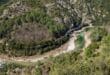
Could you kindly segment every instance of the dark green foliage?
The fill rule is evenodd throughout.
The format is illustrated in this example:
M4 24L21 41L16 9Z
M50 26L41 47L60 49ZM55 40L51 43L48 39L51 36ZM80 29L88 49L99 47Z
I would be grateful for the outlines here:
M36 70L35 74L38 75L42 75L41 69L40 68L36 68Z
M31 10L29 10L29 11L14 17L15 18L11 19L7 17L0 18L0 40L2 39L6 39L5 42L1 43L0 46L0 54L5 53L3 54L7 54L10 56L29 56L37 54L41 54L49 51L60 46L64 43L69 39L69 36L65 36L65 34L67 31L70 25L68 23L66 26L62 24L59 24L52 20L54 19L46 14L47 11L42 2L44 1L42 0L0 0L0 17L2 14L4 9L7 9L10 4L12 4L15 2L20 1L27 5L28 8L28 5ZM34 65L34 69L36 69L36 71L35 75L42 75L43 73L51 75L110 75L110 35L107 35L107 33L105 29L96 27L93 31L91 36L92 40L93 43L84 50L84 52L81 50L65 54L63 54L54 58L51 58L45 62L38 64L38 66ZM74 7L76 7L75 9L83 10L80 12L82 15L89 7L88 13L94 16L95 18L93 22L93 25L105 25L109 24L110 18L110 10L109 6L110 4L110 0L76 0L78 1L83 1L81 2L77 2L79 3L74 6L74 4L70 5L71 8L72 6L72 11L74 11ZM38 42L36 40L29 43L19 42L10 35L21 26L21 27L26 24L24 23L29 23L29 24L33 23L40 24L43 28L43 26L47 28L49 33L53 34L52 35L52 39L50 40L45 40ZM75 15L74 12L70 13L68 12L71 12L67 9L60 8L62 9L55 8L57 9L53 9L53 13L51 13L55 15L50 15L55 17L57 17L56 16L61 18L70 17L71 22L69 23L72 23L76 25L76 28L82 21L83 17L77 17L80 16L77 11ZM27 67L20 64L10 63L6 63L2 69L0 67L0 75L9 75L8 72L14 72L14 74L12 75L22 75L20 74L16 74L16 68L19 68L21 71L25 69L28 71L24 71L29 75L34 75L32 74L27 73L29 72L33 69L31 67ZM84 44L84 37L81 35L79 35L77 40L77 44L81 44L81 49ZM86 8L82 6L86 3L82 4L84 2L87 1L88 8L84 9ZM85 58L83 55L87 56L86 57L86 60ZM90 9L89 6L90 3L90 7L92 7ZM68 0L63 0L66 1L70 1ZM98 53L99 53L99 55L95 54ZM104 17L102 16L107 15ZM55 2L53 0L51 1Z
M50 64L50 68L49 75L109 75L110 73L109 68L110 70L110 64L106 62L109 61L110 61L108 58L108 60L101 58L101 56L90 58L88 60L82 59L84 58L80 56L80 51L79 53L75 52L71 53L65 54L64 53L62 57L62 55L54 58L51 59L53 60L49 60L45 62L42 63L44 64L40 64L38 68L37 66L36 72L37 71L38 72L43 70L39 67L41 66L46 65L44 66L49 66ZM43 75L39 73L38 75Z
M94 55L95 51L95 50L99 48L99 44L95 42L93 43L86 48L85 51L85 56L88 57L92 57Z
M10 31L12 28L14 22L12 21L14 20L9 20L5 21L4 20L1 24L0 22L0 38L2 38L7 35L4 35L9 32L10 32Z
M9 0L0 0L0 6L7 3Z
M9 44L8 48L9 46L8 50L9 50L7 54L9 55L22 56L29 56L37 54L41 53L39 54L41 54L49 51L55 48L60 46L68 40L70 38L67 36L65 36L61 38L60 39L47 41L43 41L39 43L33 42L29 44L18 43L14 40L9 42Z
M6 38L8 39L12 36L9 36L12 31L15 31L13 30L17 28L13 28L16 27L24 25L24 23L33 23L33 22L41 24L43 26L47 27L48 31L49 32L53 35L54 39L46 41L40 41L42 42L38 44L36 43L37 41L34 42L34 45L33 42L29 44L24 44L23 42L23 44L16 41L7 42L9 41L6 42L9 43L8 49L11 51L11 55L21 56L22 55L32 55L38 53L43 53L48 51L56 47L58 47L62 44L67 41L68 37L63 35L65 35L65 34L68 29L68 27L64 25L60 24L57 23L53 21L51 17L48 16L45 12L45 10L33 10L31 11L26 13L22 15L15 17L12 19L2 20L4 21L0 23L0 38L8 37ZM2 50L4 50L5 53L5 50L3 49L2 48L1 51L2 53ZM59 37L63 36L65 37L62 38ZM61 38L58 40L55 38ZM8 47L4 48L7 49L7 48Z
M46 61L47 62L43 62L43 64L39 65L40 66L45 65L46 67L45 63L48 62L47 67L51 62L50 68L49 75L109 75L110 73L110 63L109 65L110 59L109 60L110 56L110 43L109 39L110 41L110 37L109 33L107 36L107 31L106 33L105 31L106 35L103 35L102 39L99 41L92 42L84 51L83 53L81 51L76 51L72 53L71 51L71 53L67 53L56 57ZM41 71L43 70L39 67L39 70ZM86 58L86 60L84 56L85 54ZM38 74L41 75L43 74ZM83 54L84 54L83 56L82 54ZM36 71L38 71L37 69ZM100 31L99 32L100 34Z
M77 46L76 49L78 49L85 47L84 46L85 41L84 36L83 34L79 34L77 37L76 41L75 39L76 45Z
M32 66L29 66L17 63L9 62L2 64L2 66L4 67L0 68L0 75L11 75L12 74L17 75L21 75L23 72L23 74L27 73L30 74L32 69L33 69ZM30 72L28 72L29 69ZM30 70L30 68L31 68L31 69Z
M5 53L7 52L5 50L6 48L5 44L0 44L0 54Z
M105 56L110 56L110 35L108 35L104 37L101 43L102 49L102 54Z
M36 22L46 26L49 30L49 31L55 35L55 37L58 37L64 34L67 29L64 25L58 24L53 21L52 19L51 21L51 17L47 16L49 15L46 15L44 11L39 11L41 10L37 11L32 11L20 16L13 18L15 19L10 19L2 22L1 24L0 22L0 35L1 37L5 35L5 34L11 32L9 31L13 29L11 28L15 25L22 25L24 23L29 22L27 23L32 22Z
M43 5L41 1L42 0L21 0L27 3L26 4L30 6L35 8L38 7L40 8L44 6Z
M109 36L108 36L104 38L103 37L103 41L102 46L105 47L101 50L101 54L102 53L104 54L102 55L100 54L98 55L95 54L95 52L96 54L99 48L100 45L101 47L101 43L97 42L92 43L89 47L86 48L84 54L86 55L87 59L85 59L85 57L81 55L82 53L81 51L77 51L61 55L54 58L52 58L49 60L48 60L42 64L38 65L40 66L44 65L47 61L48 62L47 67L51 62L49 75L69 75L67 74L72 75L109 75L110 73L110 66L109 62L110 62L109 56L106 56L108 53L109 55L109 45L110 47L109 43L110 41L107 40L110 40ZM42 71L40 67L38 68L40 69L36 69L37 72L39 70ZM104 58L103 59L103 55L104 55L105 55ZM104 50L106 52L103 52ZM41 75L43 74L38 74Z
M103 37L107 35L107 31L103 28L98 27L94 28L91 34L91 37L92 41L97 42L97 41L101 41Z

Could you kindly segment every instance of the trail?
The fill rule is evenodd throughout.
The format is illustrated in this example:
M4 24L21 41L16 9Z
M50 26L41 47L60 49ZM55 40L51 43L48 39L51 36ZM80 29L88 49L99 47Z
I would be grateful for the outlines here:
M51 57L55 57L61 54L73 51L75 50L75 42L74 42L76 38L76 34L78 34L80 32L84 31L87 27L83 28L82 29L72 33L70 38L69 41L60 47L56 49L49 52L45 53L42 55L38 55L27 57L9 57L4 55L0 55L0 62L3 61L7 61L20 62L33 62L34 63L41 60L44 60L50 57L51 55ZM85 47L87 47L91 42L88 36L89 36L89 33L85 33L86 37L85 35ZM91 27L90 25L89 27Z
M91 43L90 34L92 33L88 32L83 33L85 34L84 39L85 37L85 47L83 48L87 48Z
M23 57L10 57L1 55L0 58L1 61L9 61L22 62L34 62L32 63L42 60L44 60L50 57L51 55L51 57L55 57L63 53L66 53L71 51L75 49L75 44L74 43L75 37L71 37L69 41L67 43L56 49L46 53L42 55L37 56Z

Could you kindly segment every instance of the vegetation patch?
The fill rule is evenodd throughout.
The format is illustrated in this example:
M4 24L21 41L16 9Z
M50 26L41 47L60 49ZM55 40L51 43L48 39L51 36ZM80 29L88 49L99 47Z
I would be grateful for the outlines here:
M85 42L84 35L83 33L79 33L81 34L77 35L77 39L75 41L76 45L76 49L80 49L84 47Z
M64 36L68 29L68 27L62 24L59 24L53 21L52 18L47 15L44 10L35 10L28 12L22 15L15 17L11 19L4 20L4 21L0 23L0 37L2 38L7 37L7 41L1 46L5 46L5 49L2 48L4 47L0 47L3 49L0 50L4 52L2 53L7 53L6 51L7 47L9 51L10 49L12 53L11 54L12 55L20 56L25 55L32 55L37 53L38 52L42 53L42 48L44 53L45 52L48 51L54 48L59 46L65 42L66 42L69 37L68 36ZM6 46L6 42L7 43L8 43L8 46ZM10 55L10 52L8 52L9 54ZM18 52L17 53L17 54L14 53ZM30 43L27 43L28 42Z
M107 35L107 31L103 28L99 27L94 27L96 28L92 29L91 37L92 41L97 42L97 41L101 41L103 37Z
M0 6L7 3L8 2L10 1L8 0L0 0Z
M3 75L18 75L25 74L23 75L31 74L36 75L32 73L35 73L33 69L36 67L31 66L27 66L16 63L8 62L1 65L4 67L0 68L0 74Z

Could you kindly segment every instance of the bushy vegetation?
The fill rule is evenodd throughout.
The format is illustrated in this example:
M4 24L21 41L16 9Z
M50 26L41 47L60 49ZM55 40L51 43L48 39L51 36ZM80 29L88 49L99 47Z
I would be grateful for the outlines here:
M107 32L104 28L96 27L92 29L91 38L92 41L94 42L101 41L103 37L107 35Z
M99 48L99 44L96 42L95 42L91 44L85 49L85 55L88 59L88 57L93 57L95 55L96 49L97 49Z
M105 37L104 37L101 43L101 48L103 49L101 49L103 57L104 56L110 56L110 34L109 34Z
M99 0L91 1L93 0L89 1L91 2L91 6L94 7L93 10L92 14L93 14L95 18L94 22L93 22L95 26L100 26L104 25L104 26L109 24L106 23L109 23L110 19L110 8L108 6L110 5L110 1L108 0ZM86 0L88 1L90 0Z
M13 63L7 64L9 65L4 66L4 69L2 69L1 74L5 73L3 74L7 75L7 71L12 72L17 72L13 74L17 74L18 73L16 69L17 68L21 69L22 72L23 68L24 68L27 70L23 73L27 74L28 72L28 70L30 70L29 73L31 70L29 68L33 69L34 71L29 74L34 75L41 75L45 74L50 75L69 75L67 74L72 75L109 75L110 73L110 62L109 64L110 60L109 45L110 36L108 33L108 35L103 37L103 39L99 44L99 40L98 42L93 42L90 46L85 49L84 54L86 56L82 56L83 52L80 50L64 54L61 55L56 57L52 57L47 60L43 61L37 62L38 63L33 66L35 67L28 66L28 67L21 65ZM20 71L19 74L21 73Z
M65 35L65 34L69 28L70 24L74 25L73 29L75 27L76 27L81 24L81 25L85 24L85 20L84 22L82 21L86 19L85 18L82 14L86 12L89 18L91 15L94 19L93 18L92 22L95 27L92 31L91 36L92 42L87 48L68 53L63 54L55 57L51 57L48 59L44 61L37 62L37 64L30 66L25 66L21 64L13 63L6 63L2 64L3 66L0 65L0 74L3 75L21 75L21 73L25 73L22 75L110 75L110 34L102 27L96 27L96 25L99 26L105 25L105 26L109 24L110 15L109 11L110 11L109 5L110 1L108 0L82 0L84 1L76 0L78 1L75 5L68 2L70 0L62 0L70 7L65 7L65 5L62 6L62 2L57 5L58 2L55 0L57 2L55 9L53 9L53 13L54 15L51 14L51 16L46 13L48 11L47 10L44 4L43 0L10 0L13 2L7 3L1 2L5 0L0 0L0 15L2 15L3 10L5 10L9 5L14 3L14 2L21 1L32 9L19 15L12 18L5 17L1 18L0 19L0 40L3 39L3 43L0 43L0 54L5 53L3 54L7 54L10 56L29 56L37 54L41 54L45 52L49 51L60 46L64 43L69 39L69 36ZM50 40L45 40L45 39L39 42L38 41L40 40L35 40L29 43L19 42L11 35L14 34L16 30L20 30L20 27L22 27L27 24L27 23L31 25L31 24L36 23L35 25L40 25L40 27L44 27L48 30L49 34L52 34L52 39ZM70 19L68 24L66 23L60 24L53 21L53 17L60 17L64 22L65 17ZM84 37L81 35L79 35L77 40L75 42L79 45L77 46L82 48L84 44ZM69 10L73 9L72 10L72 11Z
M109 75L110 73L110 66L109 61L110 63L109 55L110 55L109 51L110 47L109 49L110 44L109 46L110 41L108 40L110 40L110 36L108 35L109 36L104 36L102 41L94 42L85 49L84 52L83 52L79 50L74 52L68 53L58 56L54 58L51 58L45 62L40 62L40 65L37 66L40 66L36 68L36 71L41 73L37 74L40 75L42 75L44 71L44 70L40 68L42 68L49 69L47 73L47 75ZM84 54L83 56L81 55ZM101 43L102 42L104 43Z
M42 2L38 0L37 1L35 0L21 0L29 6L32 7L31 11L25 12L24 14L17 16L15 16L15 17L11 19L7 17L8 18L3 18L1 22L0 23L0 38L7 38L6 42L2 43L0 51L4 53L6 53L10 55L20 56L25 55L32 55L38 53L43 53L50 50L55 48L59 46L67 41L69 37L68 36L64 36L67 31L69 27L70 26L66 26L62 24L60 24L55 22L52 17L48 16L46 13L46 11L42 4L39 4ZM39 27L45 28L45 26L48 31L48 34L46 35L53 35L49 38L53 38L50 40L45 40L45 38L42 40L41 41L36 39L33 41L32 41L29 43L21 42L23 43L17 41L15 38L13 40L12 38L16 36L14 36L10 35L14 32L16 33L16 30L20 29L20 27L23 27L26 23L32 25L30 24L36 23L34 24L41 26ZM27 35L30 39L32 37L28 35ZM9 52L7 53L6 51L8 48ZM6 43L8 43L8 46L6 46ZM41 32L43 32L46 32L44 28L44 31ZM39 33L40 31L38 32L35 33ZM26 32L21 32L24 33ZM29 27L31 27L30 25ZM17 36L19 36L18 34ZM24 37L23 35L22 37ZM40 37L39 35L38 37ZM11 51L11 55L10 53Z
M51 40L44 41L40 41L40 43L35 43L38 41L40 40L37 40L33 42L33 41L29 44L22 43L15 41L17 40L12 39L9 43L9 41L6 42L9 44L8 49L12 52L11 55L21 56L22 55L31 55L41 52L39 53L43 53L52 49L59 46L65 42L66 42L69 37L68 36L64 36L64 35L66 32L68 28L61 24L58 24L54 22L51 18L52 17L47 16L44 12L45 11L36 10L38 11L32 11L20 16L13 18L15 19L10 19L2 22L0 25L1 26L0 29L0 34L1 38L5 37L7 33L8 35L12 30L13 32L13 27L14 25L18 26L22 26L25 23L35 22L41 24L41 26L44 26L48 28L48 33L49 31L51 35L52 34L54 38ZM5 54L5 51L2 46L1 53L4 50L3 54L4 52ZM60 38L59 40L57 39L53 39L56 38ZM5 48L7 49L6 45ZM63 36L65 37L60 37ZM10 53L9 51L8 53Z
M69 75L67 74L72 75L109 75L110 73L110 62L109 64L110 60L109 45L110 36L109 33L106 37L105 35L103 39L99 44L99 41L91 44L90 46L85 49L85 51L89 51L88 52L84 52L84 55L86 56L82 56L83 52L80 50L64 54L60 55L56 57L52 57L47 60L43 61L36 62L38 63L33 66L35 67L28 66L30 67L26 67L18 64L18 65L14 63L10 64L12 65L6 65L3 70L2 72L1 70L2 74L8 75L6 74L9 69L9 72L7 73L12 72L16 72L13 74L15 74L19 73L15 71L17 71L16 68L18 68L22 70L23 70L24 67L27 70L23 73L27 74L29 69L30 71L28 72L32 71L28 68L30 68L34 70L33 73L29 73L32 75L41 75L45 74L50 75ZM19 74L21 73L20 71ZM5 67L7 66L7 68Z
M25 23L34 22L39 23L47 27L51 33L53 33L55 37L56 37L60 36L64 34L67 28L63 25L60 25L56 23L48 16L46 14L44 11L36 10L38 11L32 11L20 16L16 17L13 19L5 20L1 23L0 24L0 37L2 38L5 34L10 32L11 29L12 31L13 25L23 25L23 23Z
M32 71L35 67L21 64L10 62L8 62L1 65L3 66L0 68L0 75L22 75L20 74L29 75L31 74L36 75L34 73L36 72Z
M86 23L82 23L83 17L83 15L79 13L81 12L85 12L88 13L89 17L92 14L96 16L97 16L97 11L95 11L97 9L101 10L101 8L100 8L103 2L103 0L99 1L98 0L94 1L83 0L85 1L83 2L78 1L77 3L73 5L70 3L69 5L70 9L68 9L67 8L67 7L62 6L63 5L62 4L57 2L58 1L46 0L48 1L40 0L9 0L11 1L6 0L6 2L4 2L2 1L4 0L0 1L3 5L0 6L0 11L1 15L3 15L3 11L9 9L9 10L7 10L11 12L6 12L9 14L12 12L11 10L12 9L8 7L11 5L12 6L15 6L11 4L19 5L17 7L25 5L24 6L29 8L29 10L25 12L19 12L23 14L14 15L16 14L11 14L12 17L12 15L15 17L11 18L10 18L6 16L1 18L0 25L0 37L1 39L6 38L5 42L1 44L0 54L1 53L6 53L10 55L14 55L18 56L25 55L32 55L37 53L43 53L59 46L67 41L69 37L68 36L64 36L67 31L72 23L75 26L73 27L77 27L81 24L82 25ZM22 27L27 24L26 23L31 25L31 24L35 23L41 26L42 27L47 28L48 32L47 34L51 35L53 36L49 37L53 39L45 40L45 39L41 41L42 40L35 40L30 42L30 44L22 42L22 43L17 41L20 41L16 39L14 34L12 37L12 34L16 33L17 30L20 30L20 27ZM103 36L103 35L107 35L106 34L104 30L96 29L98 30L97 32L93 32L93 36L92 36L94 41L100 40ZM47 8L45 4L52 1L56 3L52 6L52 11L47 9L51 9L51 8ZM84 43L82 35L81 37L80 35L77 42L79 44L80 42L80 45L81 49ZM62 25L60 22L60 24L54 21L54 17L58 17L58 18L62 19ZM103 11L103 13L110 10L105 6L109 4L107 4L105 1L103 8L105 8L107 9ZM52 12L51 11L54 13L50 14L52 13L48 14L47 12ZM79 11L79 12L74 11L77 7L77 11ZM95 10L91 9L90 9L92 6ZM64 0L65 3L67 3L69 2ZM88 3L90 4L90 6L85 4ZM98 7L97 3L101 4ZM66 22L65 18L69 19ZM62 5L60 7L58 7L56 6L60 5ZM10 52L7 52L7 48L9 50ZM78 10L82 7L82 10ZM70 10L71 9L74 10L70 12ZM41 32L46 32L45 30ZM37 33L41 33L39 32L37 31ZM19 34L16 36L20 36ZM30 36L27 37L31 38ZM84 8L87 7L87 9ZM57 13L56 14L56 15L53 14ZM26 30L30 31L27 29L26 29ZM24 32L23 32L24 34L26 33ZM96 33L99 32L101 32L100 33ZM103 31L103 34L100 34L102 33ZM8 45L8 46L6 45L7 43ZM31 28L30 25L29 27ZM79 6L77 6L78 4ZM13 8L15 7L11 7ZM80 2L80 5L79 4Z
M103 42L103 40L109 33L110 32L106 32L108 31L104 29L106 28L96 27L92 29L91 28L91 33L90 37L92 42L93 43L89 45L85 50L85 55L88 57L92 57L98 54L99 51L97 51L101 46L100 47L102 40ZM108 42L109 42L109 41L108 40Z
M8 51L9 52L6 51L7 47L5 45L5 50L1 50L2 52L7 54L11 56L14 56L12 55L17 56L29 56L37 54L41 54L49 51L60 46L68 40L69 38L70 37L67 36L63 37L57 40L43 41L39 43L34 42L27 44L18 43L15 41L14 40L9 42Z

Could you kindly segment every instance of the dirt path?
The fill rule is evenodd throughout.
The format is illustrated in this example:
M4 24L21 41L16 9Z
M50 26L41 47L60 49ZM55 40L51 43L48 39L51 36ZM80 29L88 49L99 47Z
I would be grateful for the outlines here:
M46 53L42 55L35 56L25 57L9 57L4 55L0 55L0 60L3 61L9 61L22 62L33 62L34 63L35 62L49 58L50 56L55 57L63 53L66 53L71 51L74 50L75 46L74 42L75 38L75 36L72 36L69 41L60 47L56 49Z
M85 47L83 48L87 48L91 43L90 34L92 33L88 32L84 32L85 37L84 35L85 41Z
M39 55L27 57L9 57L4 55L0 55L0 61L12 61L15 62L13 61L18 62L33 62L34 63L35 62L49 58L50 56L55 57L63 53L65 53L75 50L75 42L74 42L76 38L76 34L83 31L85 28L84 28L81 30L76 32L72 32L74 33L72 34L70 40L66 43L64 44L60 47L56 49L46 53L42 55ZM85 32L85 47L87 47L91 42L89 38L90 33Z
M72 38L70 39L68 44L67 51L71 51L75 49L75 41L76 37L73 33L72 35Z

